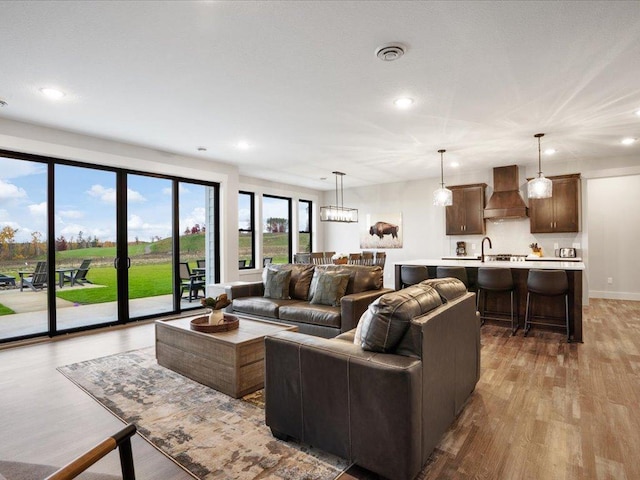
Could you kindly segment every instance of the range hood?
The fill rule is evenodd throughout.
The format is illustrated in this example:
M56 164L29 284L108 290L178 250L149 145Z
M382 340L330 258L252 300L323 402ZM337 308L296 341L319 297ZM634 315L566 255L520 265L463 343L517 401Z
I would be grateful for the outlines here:
M528 209L523 199L520 194L519 185L519 174L517 165L493 168L493 184L494 191L491 197L490 197L484 210L484 219L513 218L520 218L528 216Z

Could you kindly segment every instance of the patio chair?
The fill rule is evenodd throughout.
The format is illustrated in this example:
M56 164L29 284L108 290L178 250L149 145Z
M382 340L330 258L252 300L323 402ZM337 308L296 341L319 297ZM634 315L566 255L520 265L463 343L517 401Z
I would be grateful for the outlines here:
M89 266L92 260L90 259L84 259L79 268L75 272L71 272L68 274L64 274L63 282L70 282L72 286L76 284L84 285L84 283L93 283L86 278L87 274L89 270Z
M18 272L21 278L21 285L20 290L22 291L26 285L34 291L37 291L38 289L42 289L47 286L48 277L47 268L47 261L38 261L35 268L34 272L28 277L23 277L27 272Z
M201 276L192 274L189 266L187 262L179 262L180 287L181 289L180 295L182 300L184 292L188 290L189 294L188 298L189 302L198 298L198 291L202 290L204 299L205 293L205 282Z

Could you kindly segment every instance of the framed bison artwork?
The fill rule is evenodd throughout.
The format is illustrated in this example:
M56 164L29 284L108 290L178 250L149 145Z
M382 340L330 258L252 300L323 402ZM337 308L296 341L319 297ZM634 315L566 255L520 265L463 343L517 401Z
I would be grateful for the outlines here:
M388 214L384 214L365 214L363 223L361 219L360 232L360 249L383 248L403 248L402 231L402 213Z

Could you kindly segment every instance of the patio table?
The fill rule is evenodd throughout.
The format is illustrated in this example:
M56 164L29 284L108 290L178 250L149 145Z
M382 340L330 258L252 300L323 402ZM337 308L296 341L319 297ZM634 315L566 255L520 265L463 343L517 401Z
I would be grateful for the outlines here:
M7 285L15 286L15 277L8 276L3 274L0 274L0 286L9 286Z
M64 284L64 278L65 274L70 274L71 282L71 286L74 286L75 282L75 275L74 275L77 270L77 268L70 267L68 268L59 268L55 270L58 275L58 283L60 288L63 288Z

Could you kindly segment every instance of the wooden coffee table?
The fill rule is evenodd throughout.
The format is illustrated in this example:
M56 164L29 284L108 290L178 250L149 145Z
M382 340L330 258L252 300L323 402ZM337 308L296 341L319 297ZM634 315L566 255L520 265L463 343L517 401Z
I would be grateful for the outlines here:
M297 331L296 326L239 317L240 321L238 329L226 332L214 333L202 333L190 329L190 321L194 316L170 321L159 320L155 322L156 342L156 357L159 364L201 383L235 398L241 397L264 387L264 337L284 330Z

